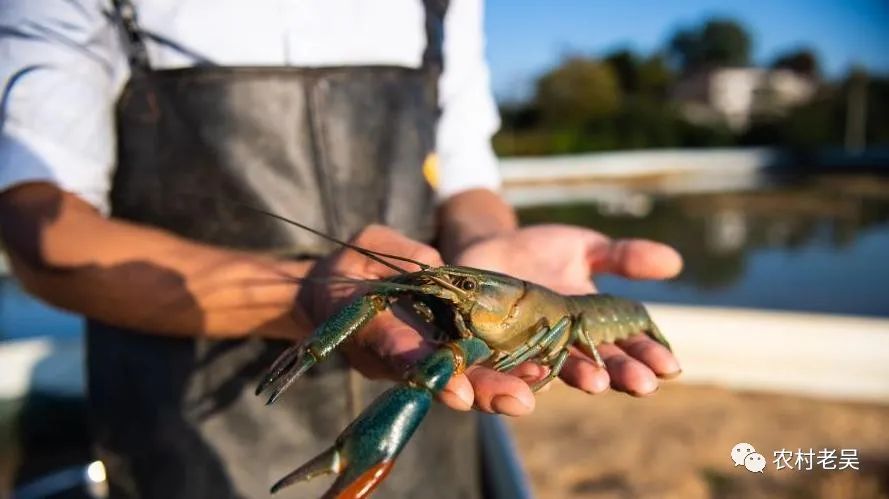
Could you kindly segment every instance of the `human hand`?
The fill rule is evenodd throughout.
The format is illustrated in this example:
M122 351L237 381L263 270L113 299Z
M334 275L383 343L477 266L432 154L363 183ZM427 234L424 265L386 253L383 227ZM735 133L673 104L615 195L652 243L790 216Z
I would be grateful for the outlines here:
M346 356L351 366L369 378L388 378L400 381L411 365L433 351L435 347L416 330L417 324L409 324L389 310L379 314L363 328L355 333L340 349ZM305 280L298 300L314 324L319 324L335 313L350 300L372 288L359 285L336 283L337 278L376 280L396 275L397 271L350 249L343 249L317 262ZM389 228L375 225L368 227L350 241L354 245L378 252L402 256L433 266L443 265L441 257L434 248L410 239ZM446 405L457 410L470 410L475 403L483 407L497 407L491 398L500 394L491 384L499 382L480 376L470 383L464 373L453 377L437 398ZM409 271L419 270L416 265L397 261L391 262Z
M565 294L587 294L596 292L591 277L599 273L609 273L633 279L662 279L676 276L682 268L681 256L669 246L646 240L612 240L597 231L565 225L539 225L516 230L471 244L456 256L455 264L497 271L540 284ZM680 372L678 361L667 349L643 334L614 344L599 345L599 351L606 363L606 370L598 368L593 360L573 348L560 376L568 384L589 393L600 393L610 387L635 395L654 393L658 386L658 378L672 377ZM476 404L487 411L499 408L485 405L483 401L511 397L522 403L509 403L511 410L499 410L512 414L522 414L521 405L533 405L533 395L527 384L518 380L516 375L531 383L545 375L545 369L532 363L525 363L509 373L499 373L485 367L475 367L467 372L470 381L476 388ZM479 393L481 388L493 391Z

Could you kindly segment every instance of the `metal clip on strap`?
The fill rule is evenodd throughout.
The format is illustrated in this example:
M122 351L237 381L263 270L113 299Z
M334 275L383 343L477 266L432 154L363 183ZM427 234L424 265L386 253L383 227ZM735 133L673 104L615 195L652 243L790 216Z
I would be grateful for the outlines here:
M129 62L133 71L139 70L150 71L150 64L146 47L142 31L138 25L136 9L130 0L111 0L118 21L123 31L123 39Z

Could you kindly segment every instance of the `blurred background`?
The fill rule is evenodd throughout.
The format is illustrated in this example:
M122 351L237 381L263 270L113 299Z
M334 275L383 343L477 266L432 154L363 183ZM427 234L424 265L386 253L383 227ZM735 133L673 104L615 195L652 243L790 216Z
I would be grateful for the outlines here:
M669 282L631 282L604 276L596 282L603 291L646 300L683 362L684 375L643 401L616 392L592 398L560 386L541 396L534 415L510 422L534 495L541 498L682 497L889 497L889 152L889 4L884 1L723 2L698 0L679 2L487 2L488 52L503 124L493 144L502 158L506 196L519 207L522 223L561 222L588 226L617 237L646 237L674 244L686 258L683 274ZM827 470L815 463L778 471L775 452L787 449L796 454L855 448L861 469ZM728 452L739 442L749 443L769 461L762 475L733 465Z
M593 398L560 386L541 396L535 415L510 422L532 495L543 498L592 497L889 497L889 28L889 4L883 0L748 2L689 1L541 2L487 1L486 27L492 83L501 110L502 128L493 141L502 161L505 195L519 208L522 223L572 223L591 227L617 237L645 237L673 244L685 255L685 271L671 282L631 282L605 276L596 280L601 290L646 301L683 362L685 373L643 401L616 392ZM84 411L81 320L29 299L0 265L0 497L71 497L102 496L103 470L90 459ZM859 470L776 469L774 451L856 450ZM761 475L733 465L729 452L737 442L748 442L770 462Z

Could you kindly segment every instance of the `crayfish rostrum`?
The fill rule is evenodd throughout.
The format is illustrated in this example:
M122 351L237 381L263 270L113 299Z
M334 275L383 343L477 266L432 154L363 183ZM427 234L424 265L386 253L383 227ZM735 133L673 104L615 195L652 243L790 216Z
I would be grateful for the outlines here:
M387 279L360 282L370 285L372 290L355 299L319 326L309 338L283 352L266 373L257 389L257 394L271 389L270 403L274 402L289 385L314 365L327 357L354 333L401 298L410 297L419 315L435 325L445 337L438 349L414 365L402 383L383 393L343 431L332 446L272 486L273 493L285 486L323 474L334 473L338 476L324 497L332 498L365 498L384 479L399 453L425 416L435 395L443 389L452 376L475 364L484 364L498 371L507 371L528 360L550 367L548 375L531 387L537 391L558 375L569 354L569 347L574 346L605 367L596 345L624 339L636 334L646 334L669 349L669 345L641 303L605 294L567 296L536 284L498 273L462 266L432 267L404 257L379 253L340 241L296 222L266 213L352 249L397 270L399 274ZM408 272L385 259L406 261L420 266L420 271Z

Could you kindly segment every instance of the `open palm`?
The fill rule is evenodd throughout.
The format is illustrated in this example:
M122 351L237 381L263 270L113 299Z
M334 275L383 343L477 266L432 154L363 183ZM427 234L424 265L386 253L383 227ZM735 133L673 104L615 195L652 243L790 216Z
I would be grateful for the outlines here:
M591 277L599 273L609 273L633 279L662 279L675 276L682 268L681 258L675 250L663 244L645 240L613 240L598 232L578 227L561 225L542 225L529 227L473 244L458 255L454 263L497 271L540 284L565 294L588 294L596 291ZM644 395L657 390L658 377L672 377L680 372L678 361L667 349L644 335L637 335L616 345L604 344L598 348L607 366L605 370L598 368L593 360L578 351L572 351L560 377L568 384L589 393L598 393L610 387L636 395ZM455 380L452 384L456 390L474 389L476 405L484 409L511 414L524 414L523 406L533 407L533 396L526 383L517 382L516 376L529 382L545 375L543 368L526 362L507 375L480 366L468 372L466 380ZM464 381L470 386L455 386Z

